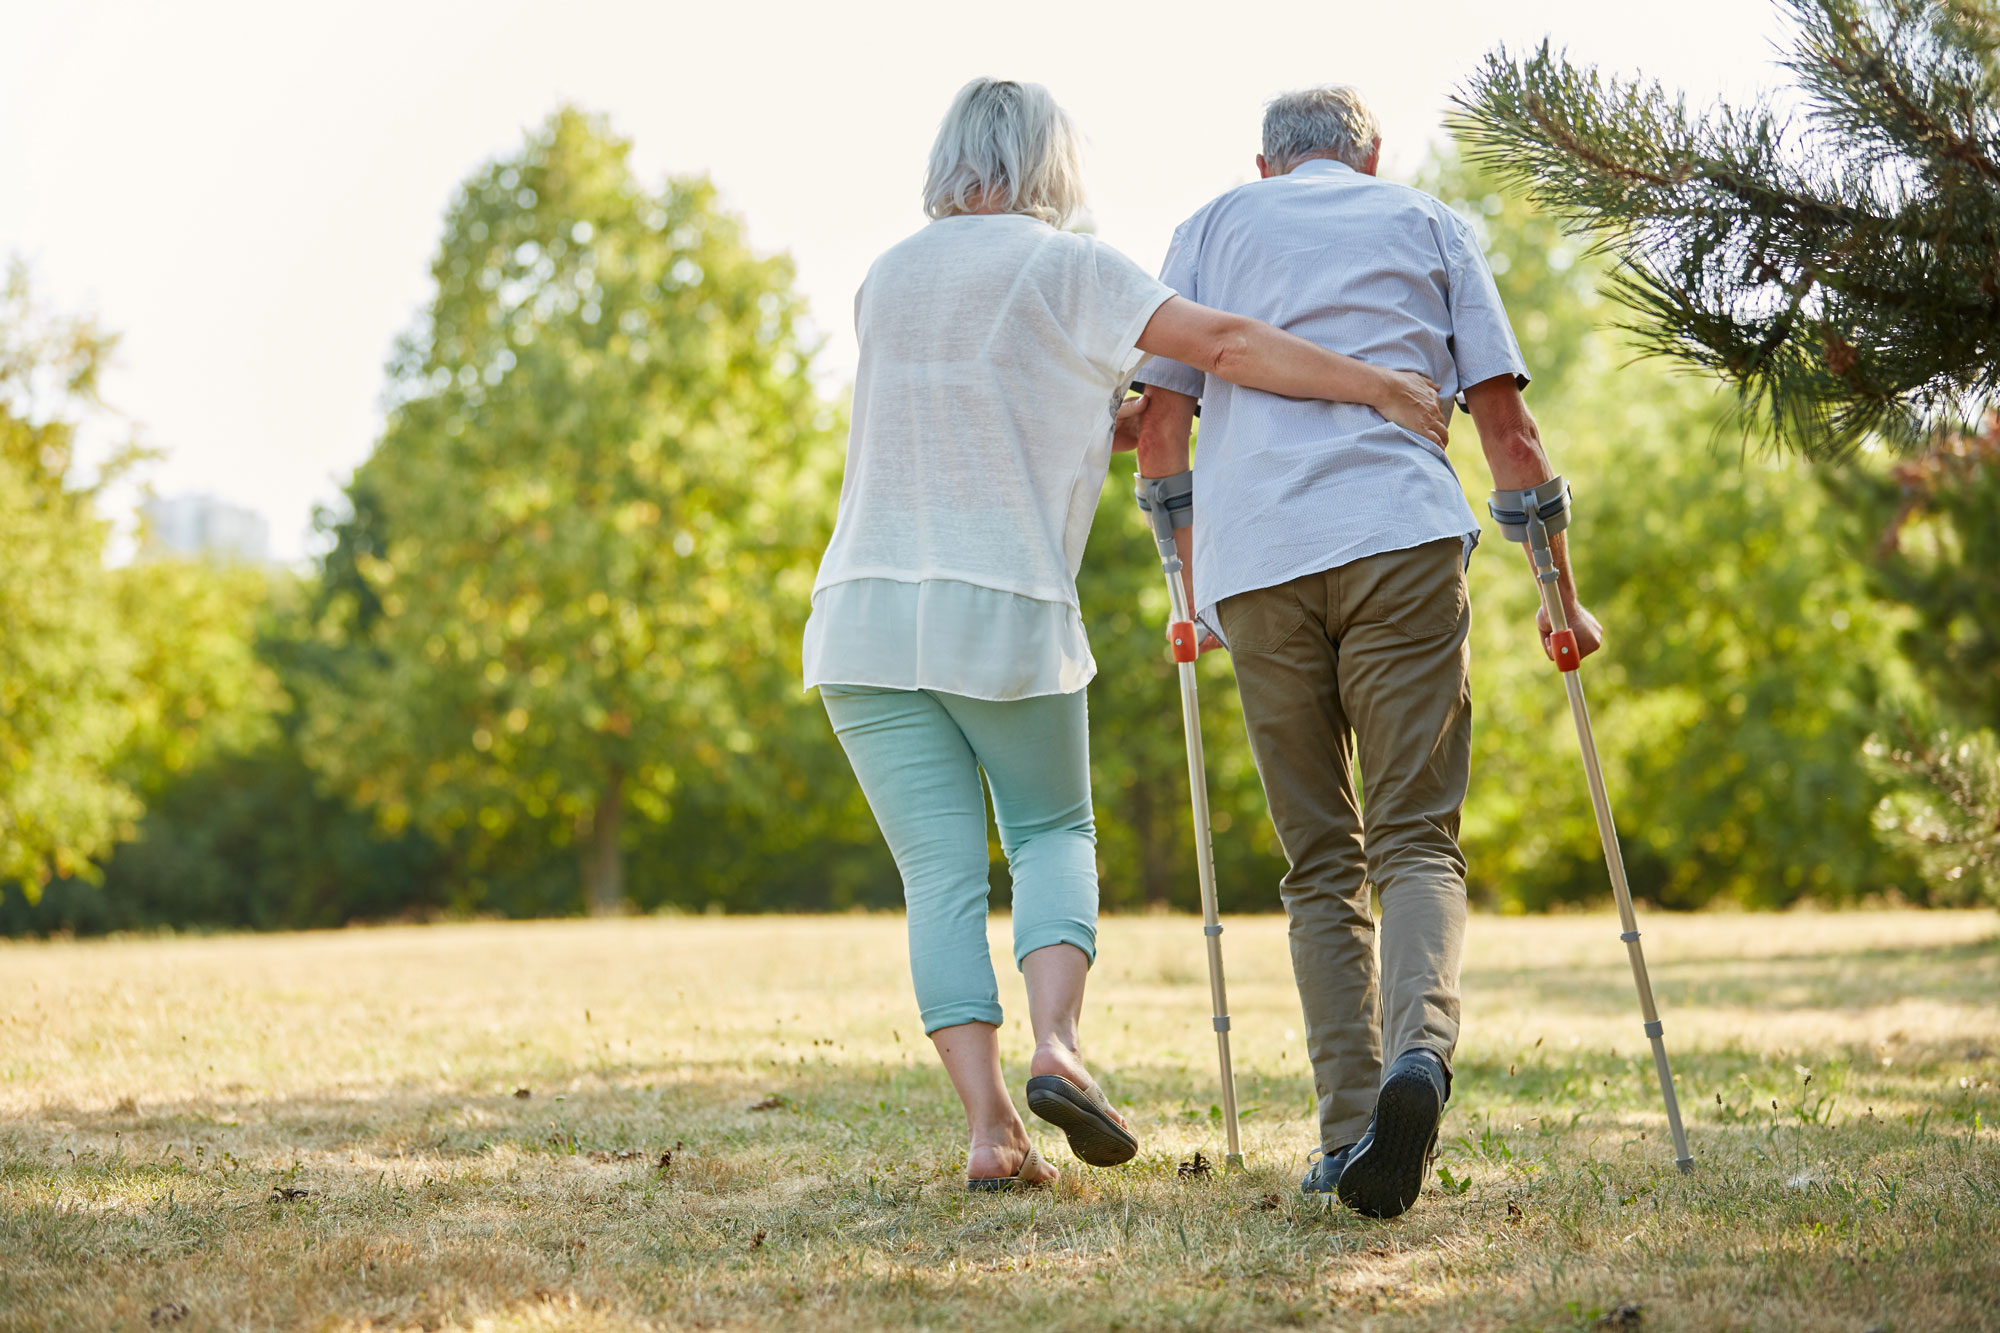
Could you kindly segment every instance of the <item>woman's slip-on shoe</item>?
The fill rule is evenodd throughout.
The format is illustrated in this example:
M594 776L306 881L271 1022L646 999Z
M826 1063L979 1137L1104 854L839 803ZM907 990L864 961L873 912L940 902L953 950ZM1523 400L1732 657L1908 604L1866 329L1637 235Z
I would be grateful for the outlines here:
M1093 1086L1086 1089L1057 1074L1032 1077L1027 1083L1027 1102L1032 1113L1063 1130L1075 1155L1089 1165L1109 1167L1122 1164L1134 1158L1139 1146L1135 1136L1116 1120L1100 1090Z

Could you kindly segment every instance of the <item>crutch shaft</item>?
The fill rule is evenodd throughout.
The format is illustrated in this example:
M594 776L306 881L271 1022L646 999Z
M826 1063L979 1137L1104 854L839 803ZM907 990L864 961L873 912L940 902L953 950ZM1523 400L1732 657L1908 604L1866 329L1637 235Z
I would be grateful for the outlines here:
M1179 660L1178 669L1193 818L1196 836L1197 865L1211 992L1212 1022L1216 1037L1227 1150L1225 1168L1234 1171L1242 1166L1230 1039L1230 1022L1220 941L1221 934L1212 851L1211 826L1194 661ZM1181 578L1181 567L1177 555L1163 561L1174 625L1191 627L1184 632L1194 633Z
M1562 671L1600 841L1622 927L1622 933L1661 1090L1679 1171L1691 1173L1693 1161L1686 1137L1652 987L1641 944L1634 907L1577 662L1569 662ZM1568 635L1569 625L1557 588L1557 577L1549 538L1539 520L1531 520L1529 549L1544 610L1559 644Z

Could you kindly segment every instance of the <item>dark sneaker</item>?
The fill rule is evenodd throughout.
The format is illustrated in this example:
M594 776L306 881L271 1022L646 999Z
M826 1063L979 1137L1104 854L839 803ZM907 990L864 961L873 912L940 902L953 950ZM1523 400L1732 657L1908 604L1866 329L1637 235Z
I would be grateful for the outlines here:
M1311 1196L1334 1196L1341 1173L1353 1151L1354 1145L1348 1145L1329 1153L1315 1148L1309 1155L1309 1168L1301 1184L1302 1193Z
M1387 1070L1369 1127L1349 1155L1338 1179L1337 1192L1341 1202L1364 1215L1386 1219L1401 1215L1416 1203L1435 1152L1439 1125L1449 1089L1449 1077L1438 1055L1418 1048L1400 1055Z

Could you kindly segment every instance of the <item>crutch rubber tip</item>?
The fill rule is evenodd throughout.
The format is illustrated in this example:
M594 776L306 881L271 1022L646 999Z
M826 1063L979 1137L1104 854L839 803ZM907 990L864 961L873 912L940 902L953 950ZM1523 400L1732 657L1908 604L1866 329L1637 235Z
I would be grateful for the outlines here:
M1677 1158L1676 1163L1680 1173L1684 1175L1692 1175L1694 1167L1694 1159L1689 1156Z
M1225 1171L1230 1173L1241 1172L1244 1168L1244 1160L1242 1154L1226 1154L1225 1159Z
M1570 672L1579 669L1581 660L1575 635L1572 630L1564 629L1551 633L1551 651L1559 671Z
M1177 662L1193 662L1197 660L1198 647L1194 624L1190 622L1173 622L1170 628L1173 659Z

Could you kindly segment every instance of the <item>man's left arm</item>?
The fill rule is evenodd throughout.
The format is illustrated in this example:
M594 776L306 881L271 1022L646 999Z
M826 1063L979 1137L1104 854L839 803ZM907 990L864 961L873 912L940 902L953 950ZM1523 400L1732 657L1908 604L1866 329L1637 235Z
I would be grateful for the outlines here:
M1170 389L1147 386L1134 422L1137 469L1141 477L1165 477L1188 471L1191 465L1191 436L1198 403L1196 397ZM1187 605L1194 614L1193 566L1195 525L1175 529L1174 537L1181 566L1181 578ZM1202 652L1221 645L1211 635L1203 634L1199 647ZM1195 513L1195 524L1202 520L1198 507Z

